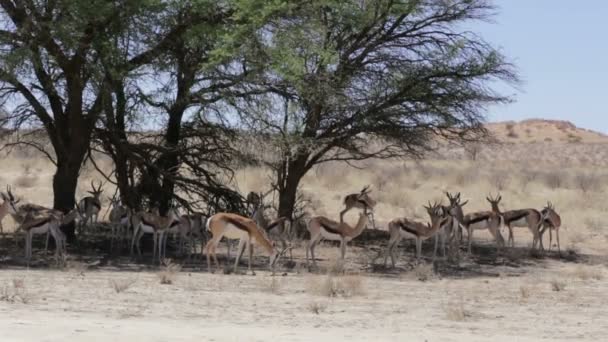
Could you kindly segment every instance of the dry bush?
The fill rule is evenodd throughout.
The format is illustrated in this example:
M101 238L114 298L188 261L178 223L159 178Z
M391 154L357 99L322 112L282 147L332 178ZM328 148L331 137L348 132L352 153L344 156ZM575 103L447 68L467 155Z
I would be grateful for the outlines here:
M521 179L521 183L524 187L531 183L535 182L539 177L539 173L536 171L532 170L528 167L522 169L519 175L520 181Z
M569 240L573 245L576 245L582 243L586 241L586 237L583 234L579 233L575 233L570 235Z
M453 321L461 322L472 316L471 313L465 310L463 301L462 299L456 302L450 302L444 306L444 311L448 320Z
M543 177L544 184L551 189L555 190L563 187L565 182L565 176L562 172L557 170L553 170L544 174Z
M436 274L435 274L433 265L431 264L418 264L412 271L412 273L417 280L422 281L428 281L433 279L436 278Z
M181 265L176 264L169 260L164 260L163 265L161 269L157 274L161 284L165 285L169 285L173 284L177 276L181 270Z
M309 291L314 294L327 297L343 297L347 298L365 294L365 286L363 277L356 275L342 276L338 277L338 276L327 275L320 280L318 277L310 278L307 285Z
M556 291L557 292L565 290L566 286L566 283L555 279L550 282L552 291Z
M88 266L86 263L78 261L67 261L65 264L68 271L75 273L75 274L83 277L88 268Z
M581 191L586 194L590 191L599 191L602 185L600 177L595 174L585 173L577 173L574 177L574 182L577 187Z
M308 304L308 310L317 315L323 312L327 309L327 303L316 302L312 302Z
M0 301L11 303L19 303L26 304L31 303L32 299L31 294L27 291L24 280L20 278L12 280L11 284L3 286L0 292Z
M15 179L15 185L21 188L32 188L36 186L38 178L33 176L27 175L21 175Z
M110 287L117 293L121 293L125 291L130 288L133 284L135 284L137 280L133 278L130 278L126 279L110 279L109 282Z

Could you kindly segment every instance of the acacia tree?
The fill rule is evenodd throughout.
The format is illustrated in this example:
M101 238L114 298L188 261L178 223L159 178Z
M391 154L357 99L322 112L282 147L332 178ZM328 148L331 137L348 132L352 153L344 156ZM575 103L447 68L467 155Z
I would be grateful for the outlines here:
M0 46L4 52L0 55L0 81L3 98L10 102L13 109L7 120L14 130L17 139L11 144L25 144L39 149L57 166L53 180L54 208L64 211L74 208L76 188L79 172L89 150L92 132L101 114L106 93L102 91L107 80L99 63L106 43L121 33L134 22L146 20L157 16L162 7L158 1L148 0L121 2L89 0L75 1L24 1L0 0ZM114 69L126 74L150 62L184 29L184 25L175 25L158 32L154 32L154 39L142 41L138 48L134 49L122 65L116 65ZM46 147L38 141L30 139L31 132L44 131L50 140L52 151L47 151Z
M429 150L439 138L454 142L477 141L487 135L483 125L485 108L489 105L509 101L506 97L495 92L488 86L494 81L518 82L513 68L497 50L473 33L461 28L470 21L487 19L494 9L489 0L462 0L390 1L384 0L354 1L312 0L304 6L289 5L258 31L259 41L263 46L257 60L266 66L265 77L258 82L267 94L240 102L237 107L248 126L275 143L277 154L274 161L279 198L279 215L291 217L300 180L313 166L328 161L348 161L372 158L417 157Z

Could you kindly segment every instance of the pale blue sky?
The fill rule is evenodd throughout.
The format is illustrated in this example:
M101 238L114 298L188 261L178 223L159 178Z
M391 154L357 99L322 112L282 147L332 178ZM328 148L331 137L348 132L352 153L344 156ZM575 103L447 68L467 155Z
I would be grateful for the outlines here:
M506 91L515 95L516 103L490 108L489 121L518 120L535 117L568 120L579 126L608 133L608 111L606 101L608 97L608 8L608 1L598 0L495 0L500 10L493 23L476 25L473 29L498 48L515 63L524 82L520 92L509 87Z

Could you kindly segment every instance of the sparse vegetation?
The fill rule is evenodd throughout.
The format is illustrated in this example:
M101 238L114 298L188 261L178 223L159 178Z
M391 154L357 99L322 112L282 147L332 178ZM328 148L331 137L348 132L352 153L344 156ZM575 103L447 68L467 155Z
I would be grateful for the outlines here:
M1 288L0 297L0 302L17 303L27 304L31 303L32 299L31 295L26 288L24 279L16 278L11 281L10 284L5 285Z
M471 317L471 313L465 310L464 303L462 299L450 302L444 306L444 311L447 319L451 321L462 322L466 320L467 318Z
M133 278L128 278L126 279L110 279L109 282L110 287L117 293L121 293L127 290L133 285L135 284L137 280Z
M308 309L313 313L318 315L319 314L324 312L327 308L327 303L323 302L312 302L308 304Z
M307 284L309 292L317 295L329 297L351 297L365 294L365 289L363 277L356 275L338 276L329 275L321 277L312 277L308 279L308 284Z
M177 276L181 270L181 265L176 264L169 260L164 260L161 269L157 274L161 284L165 285L169 285L173 284Z
M550 282L552 291L558 292L563 291L566 289L566 283L562 281L555 279Z

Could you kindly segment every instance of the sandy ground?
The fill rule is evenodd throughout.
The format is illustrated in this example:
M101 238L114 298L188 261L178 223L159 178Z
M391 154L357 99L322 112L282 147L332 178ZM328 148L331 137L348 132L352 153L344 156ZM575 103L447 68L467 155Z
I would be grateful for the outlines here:
M145 341L334 341L338 340L435 341L473 341L602 340L608 332L608 308L606 262L601 258L587 258L585 262L569 262L552 258L518 260L497 265L463 264L464 273L434 273L428 261L412 270L411 250L402 253L397 270L367 271L358 261L364 250L349 247L346 270L338 275L327 275L324 266L329 267L337 255L337 248L327 246L319 248L322 266L318 272L310 273L300 265L282 275L273 276L262 268L267 258L261 255L256 258L257 275L211 274L201 270L200 260L178 273L170 274L174 284L160 285L158 268L129 263L129 269L111 261L106 266L85 268L85 263L73 263L64 270L34 269L3 265L0 274L0 320L1 341ZM126 289L118 294L114 285L125 285ZM328 296L327 283L331 285L334 296ZM296 263L302 262L301 255L296 253Z

